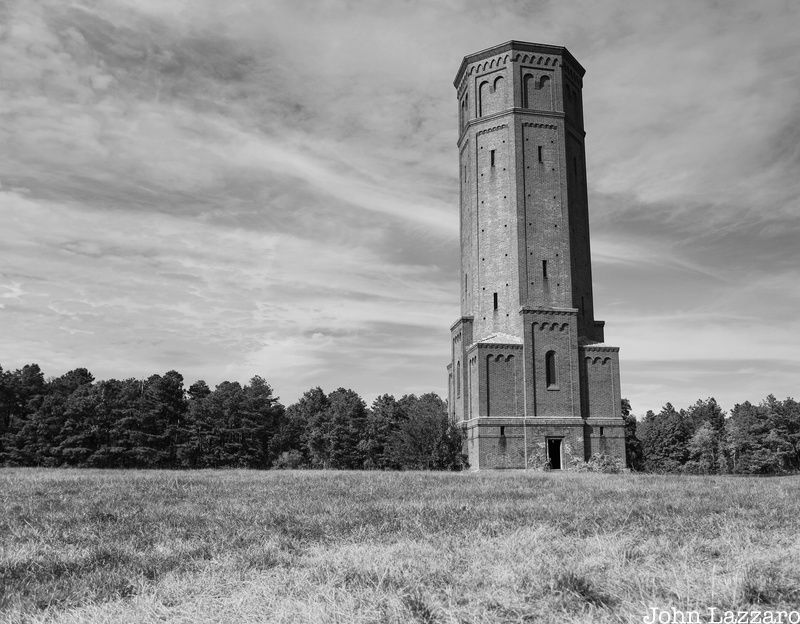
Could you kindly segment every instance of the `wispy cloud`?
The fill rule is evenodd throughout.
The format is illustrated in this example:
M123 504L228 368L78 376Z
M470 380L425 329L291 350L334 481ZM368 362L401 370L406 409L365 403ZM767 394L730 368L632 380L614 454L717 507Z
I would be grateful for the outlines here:
M596 309L607 322L607 339L622 346L623 390L641 411L668 399L679 405L711 393L729 404L746 388L753 396L794 393L796 362L800 213L799 142L800 51L795 40L800 9L786 3L571 3L549 2L493 5L477 2L378 4L173 0L91 0L18 2L0 4L0 243L5 253L0 275L0 363L8 367L36 360L52 375L83 364L100 376L141 375L170 367L211 382L262 373L289 402L310 385L351 385L368 397L384 392L443 390L449 325L458 314L458 216L453 76L462 55L511 38L566 44L587 68L585 92Z

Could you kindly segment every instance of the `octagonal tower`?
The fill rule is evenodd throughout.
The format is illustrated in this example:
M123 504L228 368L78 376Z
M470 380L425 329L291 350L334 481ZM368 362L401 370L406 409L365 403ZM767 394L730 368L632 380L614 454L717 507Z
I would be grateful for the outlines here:
M565 47L512 41L464 57L455 79L458 101L461 240L461 318L451 327L452 359L448 366L450 417L466 429L468 458L473 469L548 465L554 469L565 468L573 457L584 459L599 452L625 458L624 427L620 411L618 348L604 344L604 323L594 318L590 254L582 98L583 69Z

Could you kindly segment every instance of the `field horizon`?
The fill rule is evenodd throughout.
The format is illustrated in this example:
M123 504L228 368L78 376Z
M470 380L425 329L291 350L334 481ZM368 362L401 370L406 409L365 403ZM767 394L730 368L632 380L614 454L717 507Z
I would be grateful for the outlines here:
M641 622L655 609L700 610L796 610L800 600L800 545L797 541L800 513L800 475L769 478L515 471L447 473L413 472L200 470L186 471L5 468L0 469L0 621L9 623L160 622Z

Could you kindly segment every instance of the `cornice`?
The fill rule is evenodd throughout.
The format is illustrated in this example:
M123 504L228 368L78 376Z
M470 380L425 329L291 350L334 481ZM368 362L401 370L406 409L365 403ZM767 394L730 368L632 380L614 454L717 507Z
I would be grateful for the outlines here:
M619 347L603 345L579 345L579 351L587 351L609 353L619 353Z
M565 119L565 113L562 111L548 111L516 107L512 107L496 113L468 120L460 134L456 146L461 147L471 128L479 124L488 123L506 116L519 115L527 117L534 115L556 119ZM557 129L557 125L552 127ZM531 122L522 122L526 124Z
M466 348L465 352L468 357L480 349L495 348L502 350L505 349L523 349L523 345L515 343L483 343L479 341L474 342Z
M514 113L525 116L529 116L533 115L553 118L564 119L566 114L562 111L551 111L526 108L516 107L511 109Z
M522 126L535 127L557 130L558 126L551 124L547 124L535 122L522 122Z
M538 326L539 331L551 330L549 331L563 331L569 327L569 322L551 322L547 320L543 322L539 320L532 322L532 327Z
M453 331L459 324L466 323L472 323L474 320L474 316L462 316L456 321L451 325L450 330Z
M477 341L470 346L468 350L479 349L523 349L523 344L517 343L490 343Z
M575 79L579 80L584 74L585 70L565 47L536 43L512 40L465 56L462 60L454 80L454 86L458 89L465 76L491 65L504 65L510 60L516 62L522 59L522 62L532 62L546 66L561 65ZM558 58L552 59L553 55Z
M503 128L507 128L509 124L499 124L501 125L494 126L477 131L475 136L477 137L481 135L499 130Z
M536 308L524 306L520 308L519 314L531 314L554 315L559 315L576 316L578 312L578 308Z
M624 420L620 417L594 417L590 416L586 418L586 423L593 426L624 426ZM595 434L591 434L599 437L601 436ZM608 436L602 437L614 437L616 436Z
M522 425L523 423L528 427L553 426L567 426L582 427L586 425L586 420L580 416L574 417L566 417L560 418L532 416L525 417L503 416L481 416L459 421L457 422L464 426L471 428L477 426L496 426L502 424L509 424ZM614 424L618 425L620 421L615 421Z
M468 57L465 57L454 81L454 85L457 89L457 93L461 94L466 85L462 82L464 77L477 73L484 73L488 70L494 69L505 66L511 58L509 54L502 54L502 50L496 58L492 58L482 63L477 61L482 59L471 60L470 63L478 63L471 67L466 71L461 71L465 67L465 63ZM488 55L481 58L488 58L498 53Z

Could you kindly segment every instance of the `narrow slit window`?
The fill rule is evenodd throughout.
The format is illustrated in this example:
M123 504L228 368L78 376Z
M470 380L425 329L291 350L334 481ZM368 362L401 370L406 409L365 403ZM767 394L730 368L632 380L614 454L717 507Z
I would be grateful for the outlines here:
M498 293L494 292L496 293L493 293L493 304L494 310L497 310L498 308Z
M599 434L601 437L604 436L604 427L600 426L602 427L599 427Z
M549 351L546 353L545 360L546 384L548 388L553 388L557 387L556 364L555 351Z
M505 428L504 426L500 426L500 437L504 437L505 435Z
M538 146L538 162L542 163L543 162L542 151L542 146Z
M493 167L495 166L495 150L491 150L490 153L490 166Z
M547 260L542 260L542 275L544 280L548 280L548 275Z

